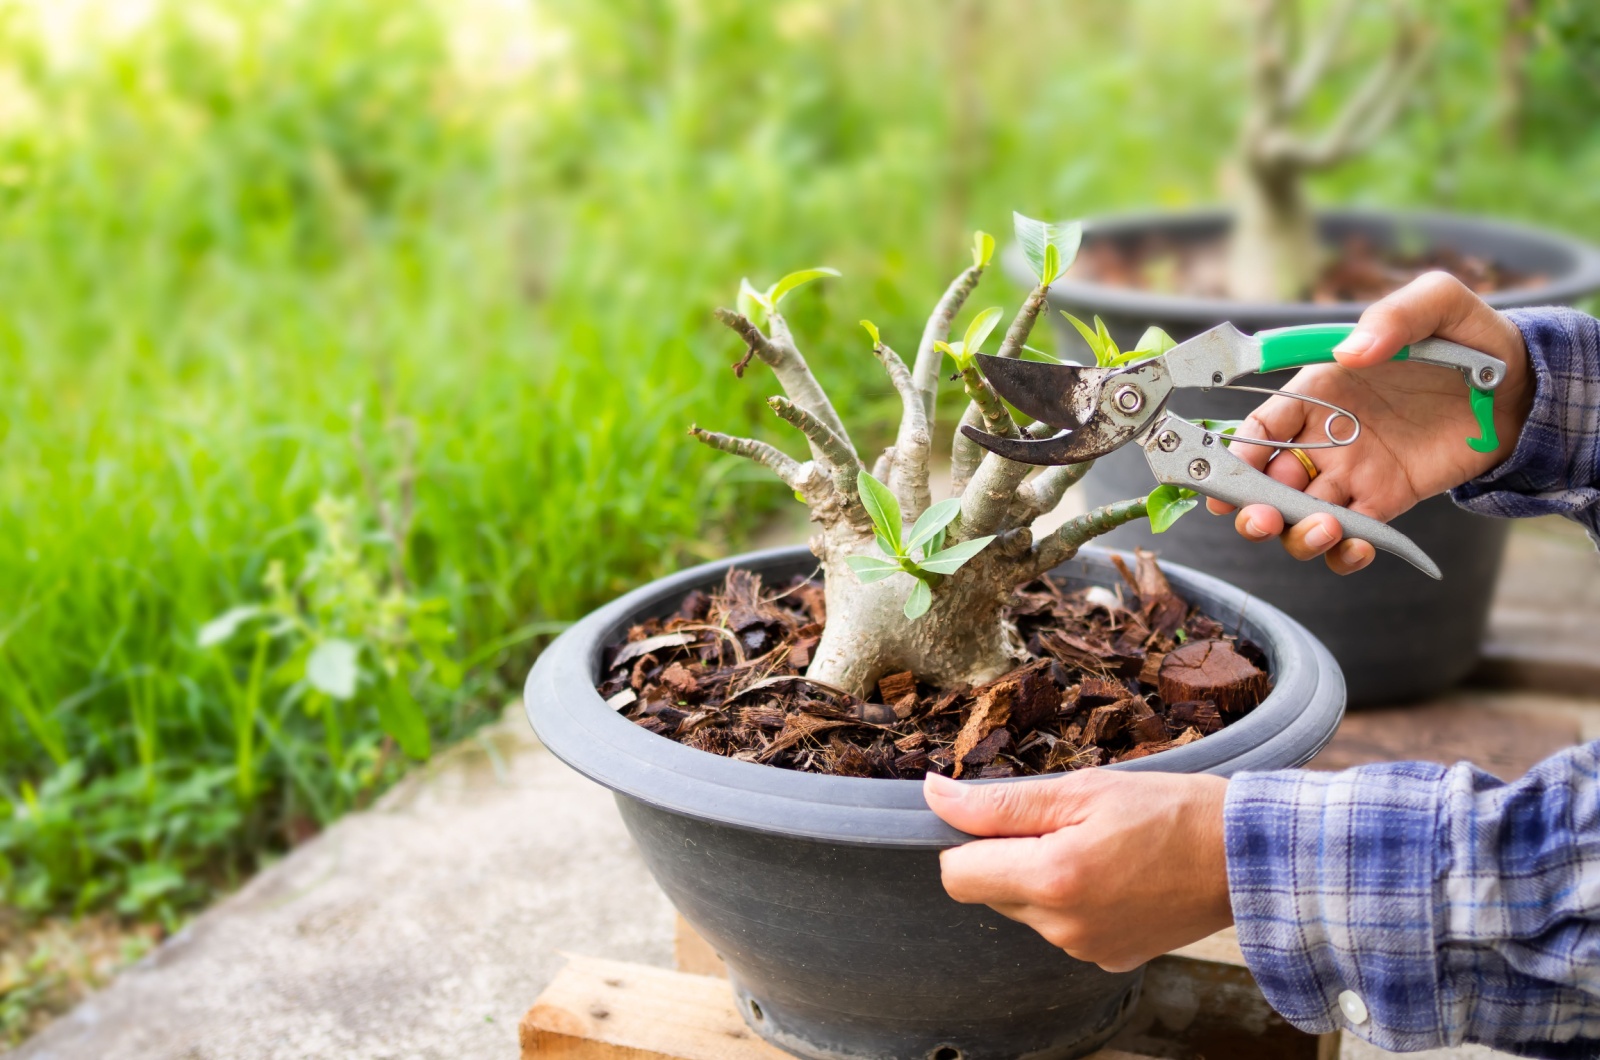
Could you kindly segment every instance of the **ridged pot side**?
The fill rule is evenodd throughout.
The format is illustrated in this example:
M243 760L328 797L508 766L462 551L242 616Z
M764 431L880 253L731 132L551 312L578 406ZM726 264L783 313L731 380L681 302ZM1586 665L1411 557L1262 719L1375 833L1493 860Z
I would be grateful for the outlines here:
M1362 574L1340 579L1319 563L1297 563L1275 546L1249 543L1233 532L1232 519L1193 514L1162 535L1151 534L1146 523L1121 527L1101 540L1117 548L1154 548L1164 559L1196 567L1269 601L1305 624L1332 651L1347 677L1351 705L1391 704L1424 699L1460 681L1476 666L1509 530L1508 522L1474 515L1439 497L1425 502L1393 522L1439 563L1444 578L1435 582L1386 553ZM1346 210L1321 215L1324 242L1332 246L1357 233L1382 246L1406 242L1448 247L1546 278L1540 284L1487 296L1497 308L1570 303L1600 289L1600 253L1587 244L1523 226L1452 215ZM1226 320L1249 332L1304 323L1355 321L1367 303L1253 303L1173 296L1068 279L1052 285L1050 304L1086 320L1100 314L1119 343L1131 347L1149 325L1159 326L1181 341ZM1085 223L1085 238L1131 242L1157 235L1174 242L1215 239L1227 230L1230 215L1219 210L1188 213L1150 213L1100 219ZM1141 454L1132 446L1100 459L1083 484L1089 506L1147 492L1156 485ZM1170 407L1188 418L1240 419L1265 399L1260 395L1221 390L1178 392ZM1051 314L1062 349L1086 355L1080 338L1058 312ZM1294 373L1279 371L1242 382L1275 389ZM1012 277L1031 283L1014 249L1005 262Z
M1091 1051L1113 1034L1135 998L1140 972L1114 976L1065 956L1028 929L983 908L955 904L940 886L937 851L970 838L939 821L924 805L919 782L810 775L711 755L652 734L612 712L594 690L605 646L623 641L628 627L649 616L670 614L690 590L718 585L732 565L756 571L771 583L814 570L816 560L801 547L735 557L656 581L592 613L551 645L530 674L524 702L541 741L568 764L611 789L654 877L685 917L726 959L746 1022L758 1035L799 1056L904 1060L1077 1056ZM1176 591L1264 649L1275 688L1254 712L1218 733L1174 751L1104 768L1229 774L1241 768L1281 768L1305 762L1329 739L1343 714L1344 682L1330 655L1291 618L1216 579L1173 565L1164 567ZM1105 549L1088 548L1055 573L1072 585L1114 584L1118 577Z

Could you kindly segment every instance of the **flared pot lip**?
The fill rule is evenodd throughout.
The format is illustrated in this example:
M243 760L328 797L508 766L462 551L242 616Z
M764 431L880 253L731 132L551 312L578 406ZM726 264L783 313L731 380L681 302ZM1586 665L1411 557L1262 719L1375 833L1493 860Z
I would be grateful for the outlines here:
M1545 283L1487 294L1484 299L1497 309L1572 303L1600 290L1600 249L1589 243L1537 227L1496 219L1438 211L1343 208L1317 211L1318 221L1325 231L1360 229L1382 231L1403 228L1471 254L1475 250L1511 260L1533 256L1548 262ZM1219 321L1250 322L1256 327L1356 320L1370 302L1260 302L1175 295L1067 278L1053 284L1048 295L1052 306L1203 327ZM1135 211L1084 219L1084 239L1140 235L1158 231L1195 235L1225 229L1232 221L1232 211L1219 207L1179 211ZM1002 256L1006 273L1016 281L1031 285L1035 280L1018 246L1012 243Z
M807 548L799 546L747 553L692 568L649 583L588 614L544 650L527 678L524 703L531 725L546 747L572 768L617 793L675 813L749 830L840 843L943 849L971 838L939 820L926 806L919 781L821 776L736 760L690 748L643 729L610 709L595 689L604 647L622 641L628 626L647 617L672 613L689 590L716 585L730 567L739 566L779 578L814 571L817 563ZM1328 742L1344 713L1344 677L1330 654L1303 626L1276 608L1216 578L1176 564L1162 565L1178 592L1260 646L1270 658L1275 688L1250 715L1195 743L1141 759L1102 767L1115 770L1231 774L1241 770L1284 768L1303 764ZM1116 576L1109 550L1089 547L1054 573L1076 584L1112 584ZM980 783L1011 783L1023 778L1004 778Z

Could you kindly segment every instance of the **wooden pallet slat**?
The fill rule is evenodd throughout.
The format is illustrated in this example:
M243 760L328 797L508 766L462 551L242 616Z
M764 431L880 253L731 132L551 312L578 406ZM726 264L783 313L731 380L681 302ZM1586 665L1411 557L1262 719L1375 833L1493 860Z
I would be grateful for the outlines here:
M755 1036L742 1021L722 960L702 937L679 917L674 951L679 971L574 955L522 1020L519 1031L523 1060L782 1060L789 1055ZM1244 963L1231 928L1151 963L1141 999L1119 1037L1089 1060L1135 1060L1227 1057L1231 1060L1331 1060L1338 1055L1339 1034L1307 1035L1292 1028L1267 1006Z

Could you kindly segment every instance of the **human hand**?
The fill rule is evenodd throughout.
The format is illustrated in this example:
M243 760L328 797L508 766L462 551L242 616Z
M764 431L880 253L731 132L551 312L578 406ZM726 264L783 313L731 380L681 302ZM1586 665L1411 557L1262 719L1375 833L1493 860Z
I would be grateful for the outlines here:
M1531 408L1534 390L1525 344L1517 327L1446 272L1425 275L1366 309L1354 331L1334 350L1338 363L1304 367L1282 390L1316 397L1354 413L1363 427L1356 443L1306 452L1318 471L1314 481L1293 454L1262 446L1235 444L1230 450L1270 476L1310 495L1386 522L1424 500L1487 472L1509 457ZM1435 366L1390 361L1402 346L1435 335L1479 350L1507 362L1506 378L1495 391L1494 414L1501 445L1493 453L1477 454L1464 441L1479 434L1461 375ZM1240 509L1234 523L1241 536L1258 541L1281 535L1285 550L1301 561L1325 554L1329 568L1346 575L1367 566L1376 555L1368 541L1340 539L1343 531L1331 516L1319 513L1286 530L1281 513L1259 503ZM1235 436L1301 442L1324 442L1326 413L1305 402L1274 396L1259 406ZM1217 515L1233 511L1232 506L1210 499L1207 508Z
M992 836L941 852L942 879L947 892L958 902L986 905L1029 926L1070 955L1114 972L1130 970L1153 958L1232 924L1223 836L1223 805L1227 779L1203 774L1128 773L1093 769L1058 777L1000 784L965 784L931 773L926 776L923 793L930 808L947 823L972 835Z

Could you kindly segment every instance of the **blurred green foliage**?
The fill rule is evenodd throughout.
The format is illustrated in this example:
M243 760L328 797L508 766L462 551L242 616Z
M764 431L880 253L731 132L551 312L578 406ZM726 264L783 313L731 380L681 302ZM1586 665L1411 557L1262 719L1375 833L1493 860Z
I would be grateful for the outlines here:
M1007 232L1013 208L1041 218L1204 203L1217 197L1245 79L1236 14L1159 0L1048 3L678 0L555 0L529 8L486 0L170 0L132 17L67 18L46 2L0 8L0 762L0 895L24 911L112 906L128 914L173 916L389 782L405 760L383 737L393 661L436 746L495 716L550 633L611 593L679 564L726 551L786 492L684 438L689 422L791 442L769 426L760 371L739 383L727 369L740 345L709 320L747 274L760 289L793 268L830 264L845 276L806 286L784 304L819 373L866 441L882 440L895 399L850 321L869 316L905 350L934 296L968 258L971 229ZM1320 198L1516 215L1600 237L1600 134L1593 125L1595 20L1581 3L1552 0L1511 28L1504 2L1441 0L1439 54L1416 108L1370 158L1319 180ZM365 676L348 701L307 696L303 640L264 643L254 627L202 648L199 630L230 608L270 604L352 644ZM355 540L333 597L300 578L330 549L326 496ZM408 622L427 614L429 636L398 647L378 598L400 585ZM415 520L397 538L388 516L398 489L414 489ZM981 306L1017 297L996 275Z

